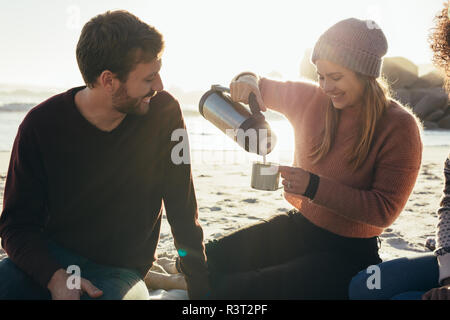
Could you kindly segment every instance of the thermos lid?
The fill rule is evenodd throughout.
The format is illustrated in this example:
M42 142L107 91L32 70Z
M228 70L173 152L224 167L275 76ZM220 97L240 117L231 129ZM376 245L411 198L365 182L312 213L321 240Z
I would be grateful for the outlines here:
M225 92L230 93L230 89L229 88L218 85L212 85L210 90L205 93L201 98L199 104L199 110L200 114L204 117L203 108L204 108L204 104L207 99L211 94L216 93L221 93ZM226 99L226 98L222 93L221 95L222 97Z
M227 100L231 103L235 103L227 96L222 93L230 93L230 89L226 87L219 85L212 85L210 90L205 93L201 98L199 104L199 111L202 116L204 116L203 110L205 101L206 101L211 94L216 93L220 93L223 98ZM250 110L253 116L257 118L261 118L264 119L264 117L260 110L256 97L254 93L251 93L249 97L249 104Z

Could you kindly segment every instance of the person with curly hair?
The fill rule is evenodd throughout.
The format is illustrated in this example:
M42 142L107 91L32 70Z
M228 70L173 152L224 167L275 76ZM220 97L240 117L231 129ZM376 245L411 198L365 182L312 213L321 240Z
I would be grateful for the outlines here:
M381 284L379 289L370 289L368 283L373 272L369 268L360 272L352 279L349 289L349 299L384 299L407 300L419 299L428 300L450 300L450 153L444 163L444 172L445 182L443 195L438 212L438 221L436 233L436 248L433 253L411 259L407 258L396 259L378 264ZM447 2L435 18L436 24L430 36L430 42L433 53L433 63L445 72L445 88L450 93L450 18L449 3Z

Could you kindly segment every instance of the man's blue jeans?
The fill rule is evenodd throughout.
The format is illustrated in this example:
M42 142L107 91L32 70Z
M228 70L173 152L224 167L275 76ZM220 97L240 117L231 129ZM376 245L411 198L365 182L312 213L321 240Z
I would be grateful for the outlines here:
M437 259L433 254L429 254L413 258L400 258L384 262L378 265L379 269L380 289L375 288L371 289L367 283L372 281L368 278L375 276L375 271L366 269L358 273L352 280L349 287L349 298L356 300L386 300L390 299L397 300L416 300L421 299L422 295L433 288L439 287L439 271Z
M149 295L148 290L140 274L134 270L102 265L97 264L85 258L70 252L55 243L50 243L49 247L50 251L54 256L65 269L71 265L78 266L81 272L80 276L88 280L95 286L104 292L101 297L93 299L86 292L80 297L84 300L120 300L125 299L135 300L142 299L149 300ZM14 264L8 257L0 261L0 299L18 299L34 300L51 299L51 295L48 289L44 288L34 281Z

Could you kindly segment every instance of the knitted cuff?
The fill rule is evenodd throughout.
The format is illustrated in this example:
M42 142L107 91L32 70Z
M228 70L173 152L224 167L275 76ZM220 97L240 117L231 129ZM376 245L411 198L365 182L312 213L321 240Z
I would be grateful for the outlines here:
M258 80L258 76L255 73L251 72L243 72L239 74L233 79L233 81L237 81L240 77L244 76L249 75L256 77Z

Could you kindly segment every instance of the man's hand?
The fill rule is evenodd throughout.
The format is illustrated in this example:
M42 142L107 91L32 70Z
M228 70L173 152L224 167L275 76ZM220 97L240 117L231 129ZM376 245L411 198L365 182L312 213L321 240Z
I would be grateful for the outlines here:
M448 278L443 281L443 285L440 287L431 289L422 296L422 300L450 300L450 278Z
M80 289L69 289L67 285L67 280L69 276L64 269L58 269L53 275L49 282L47 287L51 293L52 299L55 300L79 300L82 294L86 293L92 298L97 298L104 294L103 292L94 286L90 281L83 278L80 279Z

